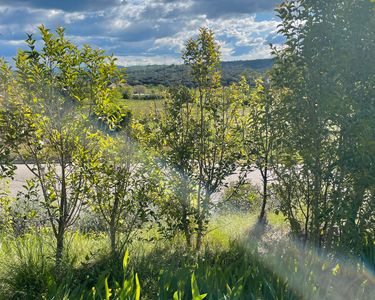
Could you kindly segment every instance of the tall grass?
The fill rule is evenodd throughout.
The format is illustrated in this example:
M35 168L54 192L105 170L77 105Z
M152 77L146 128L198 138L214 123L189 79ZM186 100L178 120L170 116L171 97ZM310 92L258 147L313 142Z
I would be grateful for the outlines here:
M55 273L53 257L53 238L48 232L28 234L17 238L2 236L0 240L0 263L2 267L0 271L0 299L139 299L187 299L225 300L230 299L370 299L375 286L374 277L360 260L338 259L301 246L284 236L284 223L276 216L269 218L272 227L262 231L252 230L256 221L256 216L227 214L215 217L210 227L204 249L199 254L185 249L182 236L167 242L161 240L154 242L138 241L129 247L130 259L114 261L107 247L107 241L103 235L87 235L76 232L69 234L67 251L64 256L63 272ZM365 250L372 254L373 244L369 243Z

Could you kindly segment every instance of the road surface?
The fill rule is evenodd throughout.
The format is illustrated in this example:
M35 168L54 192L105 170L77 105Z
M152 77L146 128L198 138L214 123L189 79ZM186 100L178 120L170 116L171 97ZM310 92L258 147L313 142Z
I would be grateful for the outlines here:
M12 196L16 196L18 192L24 190L23 186L25 185L26 181L26 180L30 179L34 176L33 175L30 171L26 166L27 165L20 164L16 164L17 168L15 172L14 180L11 180L9 184L10 193ZM259 187L260 187L261 183L261 177L259 172L255 171L248 174L247 179L255 185ZM233 182L237 180L238 176L239 175L232 175L227 178L228 182ZM3 189L7 186L4 184L6 183L2 182L0 184L0 188Z

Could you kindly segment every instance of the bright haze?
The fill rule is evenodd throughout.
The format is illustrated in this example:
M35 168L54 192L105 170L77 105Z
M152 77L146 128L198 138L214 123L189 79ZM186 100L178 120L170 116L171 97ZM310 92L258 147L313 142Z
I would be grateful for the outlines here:
M221 46L222 59L226 61L270 58L270 43L277 45L282 43L282 38L276 34L279 21L274 12L275 7L281 1L275 0L127 0L63 0L58 1L42 0L0 0L0 56L5 58L9 61L16 53L18 48L25 48L26 33L37 33L37 26L43 24L48 28L53 29L59 26L65 27L68 38L79 45L86 43L105 50L118 58L118 64L124 66L135 65L180 63L180 54L186 40L196 34L199 27L204 26L213 30Z

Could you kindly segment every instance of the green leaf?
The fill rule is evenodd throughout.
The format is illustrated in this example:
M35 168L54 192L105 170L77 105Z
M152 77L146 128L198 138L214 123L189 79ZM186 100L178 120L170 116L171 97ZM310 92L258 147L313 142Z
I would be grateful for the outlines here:
M136 291L135 296L135 300L139 300L140 298L141 287L140 284L138 276L138 274L135 275Z
M129 259L129 254L128 249L126 249L123 260L123 270L125 271L127 267Z
M105 288L105 298L106 300L110 300L111 295L112 297L112 292L108 285L108 277L106 277L104 282Z
M179 292L177 290L173 295L173 300L180 300L181 299L180 295L181 296Z
M192 300L203 300L208 295L206 294L200 294L200 293L197 282L195 276L194 272L191 277Z

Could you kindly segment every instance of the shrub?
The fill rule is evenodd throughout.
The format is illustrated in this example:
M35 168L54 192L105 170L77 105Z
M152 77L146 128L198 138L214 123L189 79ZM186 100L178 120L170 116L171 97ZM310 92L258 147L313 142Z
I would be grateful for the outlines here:
M257 210L260 206L261 201L261 197L258 188L251 183L247 182L239 186L233 183L225 190L218 205L218 209L221 211L249 212L253 212Z

